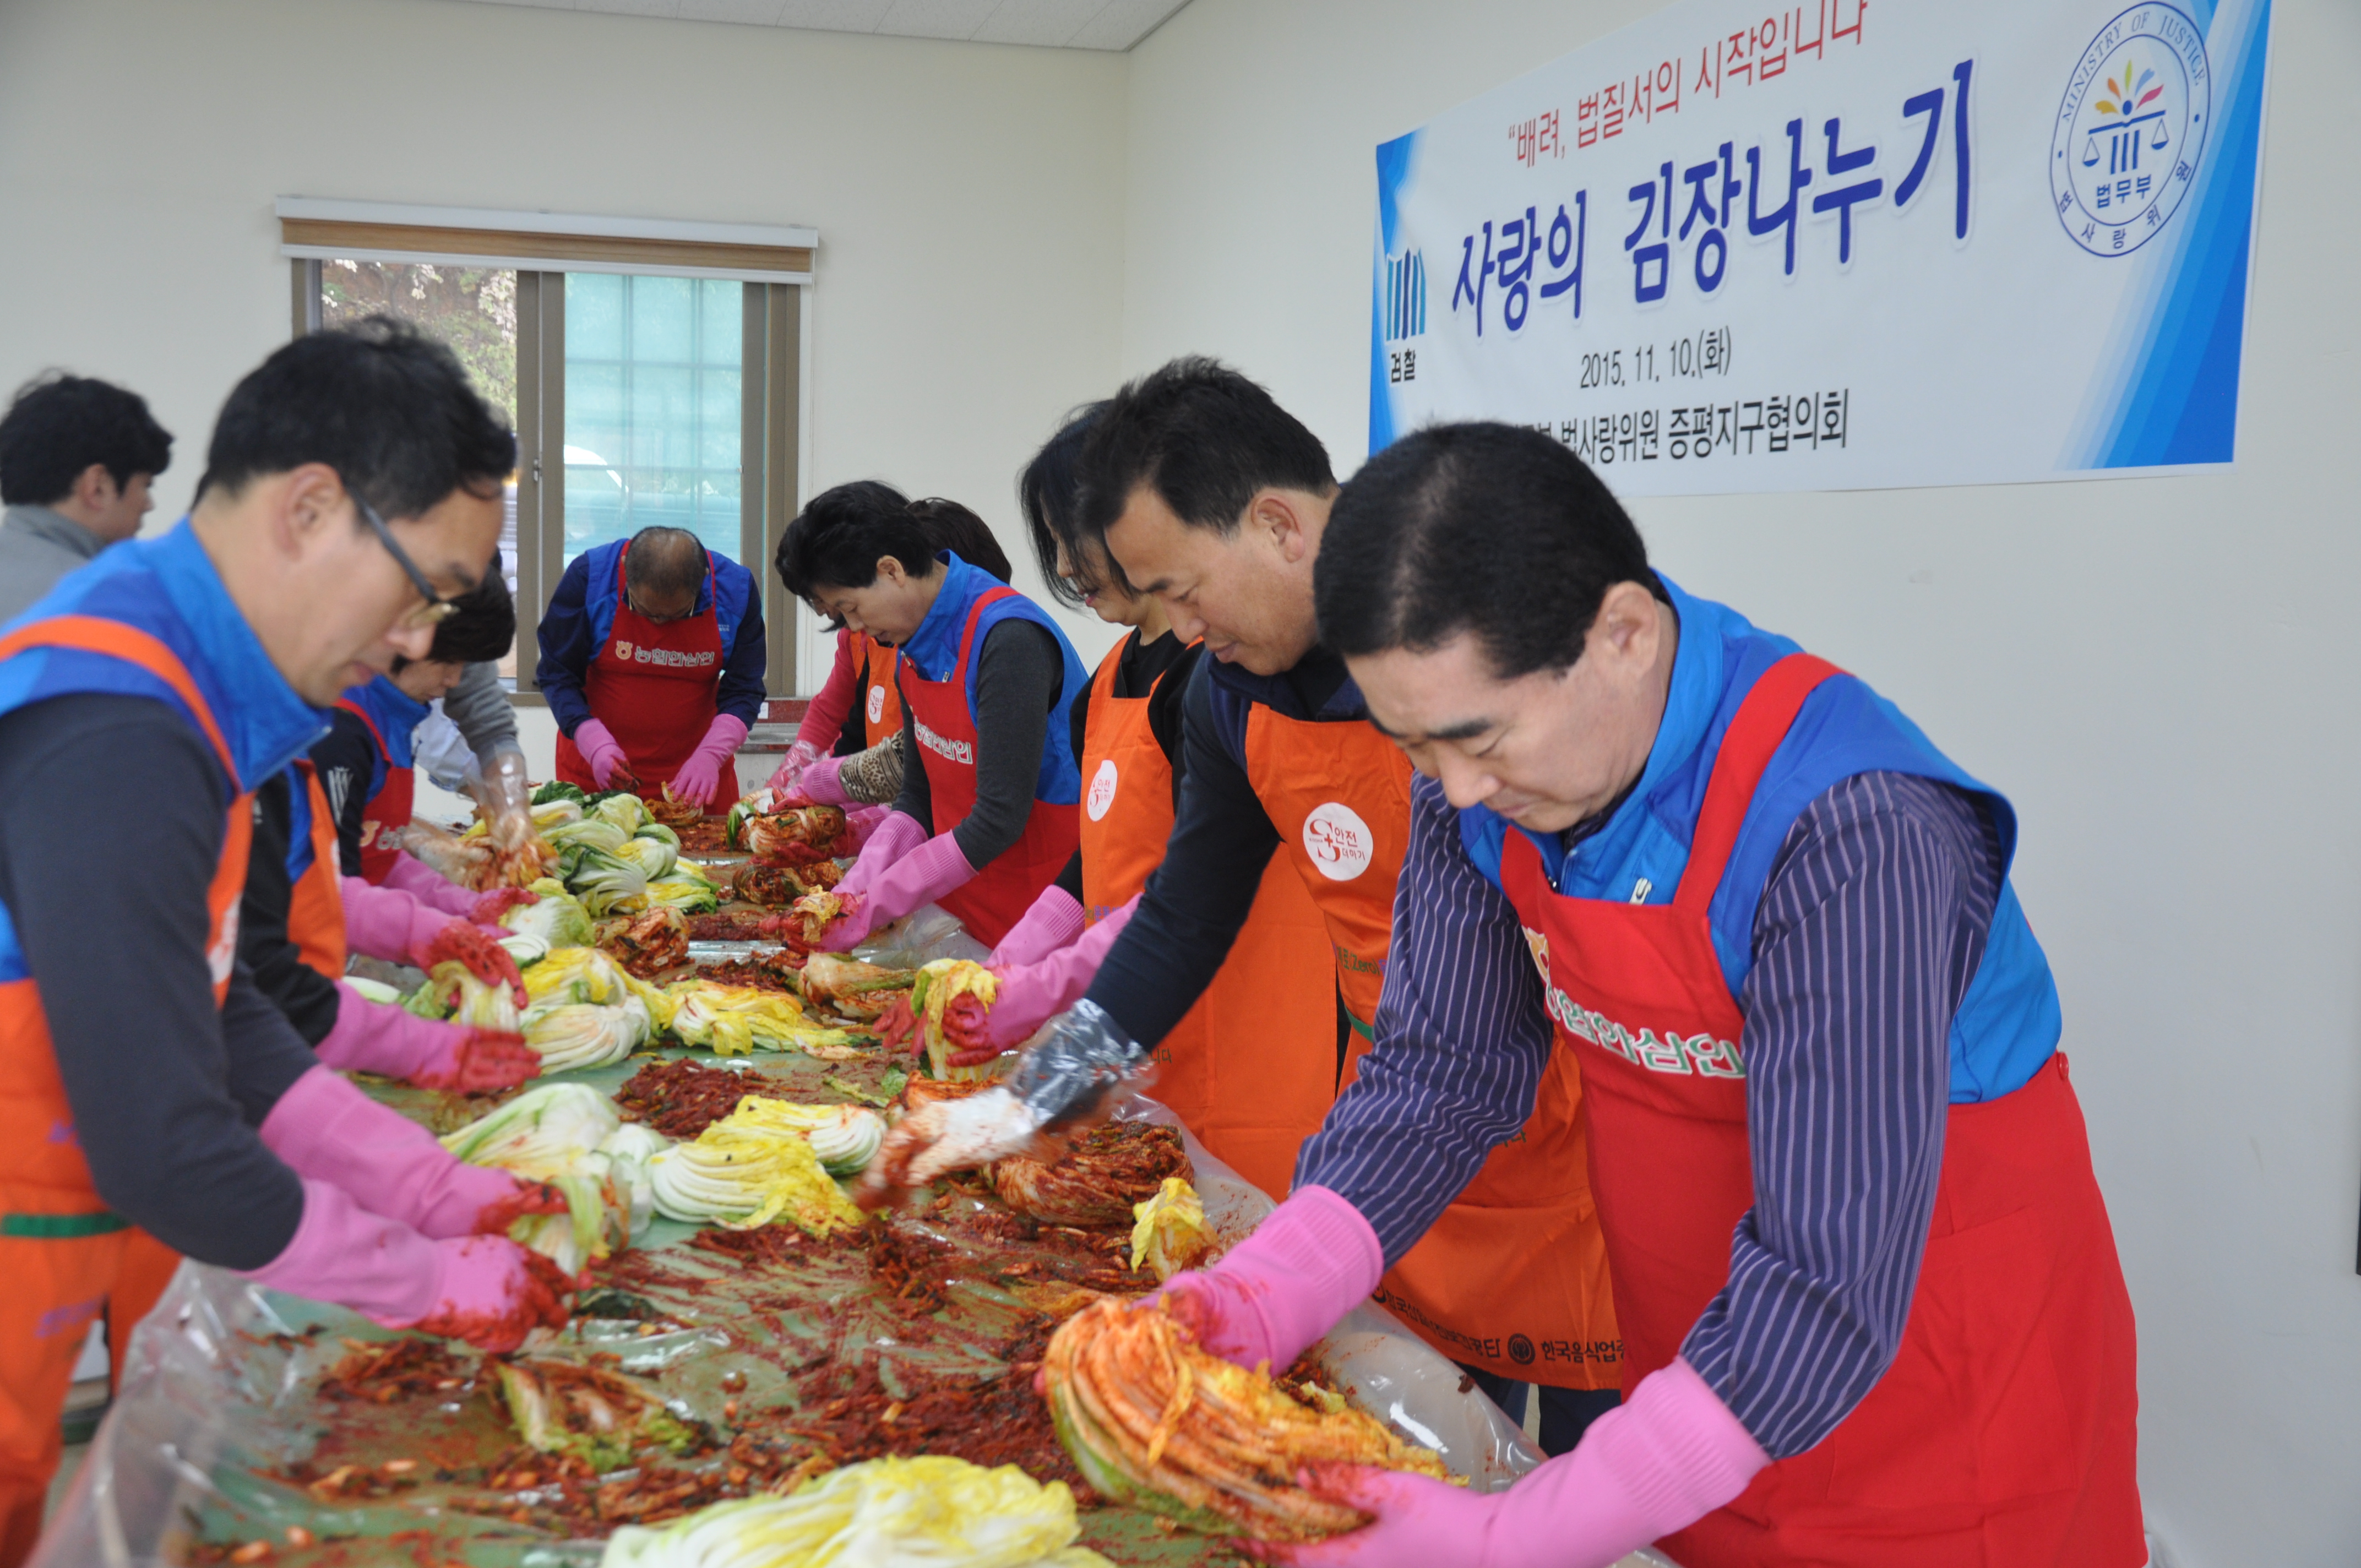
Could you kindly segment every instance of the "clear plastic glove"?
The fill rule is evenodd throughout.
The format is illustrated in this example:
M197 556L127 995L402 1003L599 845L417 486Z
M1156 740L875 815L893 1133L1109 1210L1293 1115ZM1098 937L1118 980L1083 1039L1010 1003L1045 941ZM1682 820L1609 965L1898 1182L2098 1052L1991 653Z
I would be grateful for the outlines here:
M809 742L799 739L790 746L767 783L769 788L782 795L795 793L806 770L819 759L819 751Z
M1073 942L1084 931L1085 913L1080 903L1054 883L1042 890L1022 918L1002 938L984 961L988 968L998 970L1030 965Z
M503 851L513 851L528 842L535 832L531 816L531 792L522 751L505 746L494 751L489 761L479 761L477 795L485 811L488 834L494 845Z
M467 915L476 897L472 890L452 881L405 850L398 852L380 885L407 894L424 905L452 915Z
M518 1036L421 1018L396 1005L370 1001L346 984L341 984L336 1023L314 1048L322 1063L333 1069L370 1072L419 1086L467 1093L492 1092L516 1087L540 1073L540 1057Z
M465 920L446 920L426 943L412 949L412 960L430 972L436 963L456 960L486 985L509 984L520 1010L529 1006L530 998L513 958L489 931Z
M1005 968L987 960L1000 979L996 995L986 1019L987 1039L1004 1050L1019 1046L1050 1018L1072 1006L1083 997L1137 903L1137 896L1070 942L1032 963Z
M952 834L947 832L918 845L869 882L814 945L822 950L845 952L867 938L873 931L966 883L976 874Z
M675 773L671 784L675 798L711 807L729 806L730 800L718 800L721 773L731 762L749 728L745 720L727 713L716 715L700 744Z
M324 1065L309 1069L280 1097L258 1130L263 1142L301 1176L330 1183L369 1210L434 1239L504 1230L522 1213L563 1211L563 1197L539 1183L523 1183L507 1172L467 1165L452 1157L427 1129L374 1101Z
M621 747L599 720L591 717L581 721L571 739L588 764L599 789L638 789L639 783Z
M1643 1546L1683 1529L1738 1497L1769 1457L1686 1360L1677 1359L1642 1381L1630 1400L1594 1421L1574 1451L1548 1461L1502 1493L1477 1495L1420 1476L1361 1466L1326 1464L1310 1466L1298 1479L1308 1490L1375 1516L1365 1528L1316 1543L1247 1545L1263 1561L1305 1565L1351 1565L1355 1568L1424 1568L1442 1561L1487 1568L1606 1568Z

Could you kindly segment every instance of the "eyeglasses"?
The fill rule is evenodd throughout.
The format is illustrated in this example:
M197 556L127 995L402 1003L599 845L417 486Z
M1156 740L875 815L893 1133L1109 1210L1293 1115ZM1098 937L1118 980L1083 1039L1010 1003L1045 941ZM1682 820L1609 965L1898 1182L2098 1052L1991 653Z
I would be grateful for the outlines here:
M418 629L435 625L459 611L459 603L438 595L426 576L394 538L386 523L365 499L348 488L346 492L362 519L410 580L425 602L410 609L397 624L405 629Z

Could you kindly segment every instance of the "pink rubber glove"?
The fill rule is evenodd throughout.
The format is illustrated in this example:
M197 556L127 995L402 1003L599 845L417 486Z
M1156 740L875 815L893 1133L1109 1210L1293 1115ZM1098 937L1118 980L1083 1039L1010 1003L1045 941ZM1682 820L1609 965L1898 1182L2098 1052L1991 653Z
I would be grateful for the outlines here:
M928 841L930 836L923 825L908 815L891 811L873 829L858 853L859 857L835 890L840 894L863 894L880 874L912 850Z
M415 1016L400 1006L370 1001L347 984L341 984L337 1023L314 1048L322 1063L335 1069L367 1071L420 1086L473 1094L515 1088L540 1072L540 1058L521 1037Z
M889 806L880 805L847 806L846 812L847 826L843 839L851 853L856 857L863 853L867 845L894 814Z
M240 1277L274 1289L346 1306L385 1326L458 1337L489 1353L517 1350L533 1327L561 1328L568 1318L566 1297L572 1286L550 1261L501 1236L467 1236L434 1242L403 1224L368 1212L338 1187L320 1179L303 1180L304 1208L294 1235L276 1259Z
M718 804L726 807L730 801L715 802L722 768L732 761L749 729L745 720L727 713L716 715L700 744L677 769L671 782L675 798L712 806Z
M453 1157L426 1129L373 1101L325 1065L308 1069L280 1098L258 1128L262 1141L302 1177L333 1184L366 1208L434 1239L503 1231L524 1212L557 1211L542 1207L551 1198L562 1208L564 1201L539 1184L524 1184L505 1171L467 1165Z
M844 806L851 803L842 785L840 777L845 758L831 756L817 760L804 771L796 787L796 793L810 803Z
M767 782L767 786L780 795L796 793L801 776L819 757L819 751L808 741L798 739L790 747Z
M976 874L952 834L947 832L918 845L875 876L848 910L824 932L818 946L824 950L840 952L851 949L876 929L964 884Z
M477 894L449 881L404 850L398 854L381 886L404 894L447 915L469 916Z
M987 967L997 970L1033 964L1073 942L1082 932L1085 923L1083 906L1054 883L1042 891L1021 919L1005 936L984 961Z
M1301 1481L1310 1490L1377 1517L1367 1527L1311 1545L1248 1547L1265 1561L1308 1565L1351 1564L1356 1568L1422 1568L1445 1562L1496 1568L1599 1568L1687 1526L1737 1497L1770 1459L1752 1437L1686 1361L1678 1359L1642 1380L1629 1401L1595 1420L1573 1452L1548 1461L1502 1493L1480 1496L1421 1476L1367 1467L1323 1463L1308 1467Z
M1086 930L1073 941L1031 964L1004 968L987 960L998 974L999 987L987 1017L987 1038L1004 1050L1020 1045L1052 1017L1072 1006L1085 993L1112 946L1138 904L1137 896ZM1047 891L1067 897L1054 887Z
M1312 1185L1296 1189L1246 1238L1209 1268L1176 1275L1158 1295L1169 1310L1190 1324L1202 1348L1251 1369L1264 1363L1279 1372L1375 1288L1384 1271L1383 1251L1371 1227L1356 1209L1332 1190Z
M454 916L423 903L411 894L371 884L362 878L344 877L339 883L348 948L357 953L393 962L412 963L414 954L423 952L452 920Z
M571 738L591 770L599 789L620 788L637 789L638 782L620 746L603 724L594 718L583 719Z

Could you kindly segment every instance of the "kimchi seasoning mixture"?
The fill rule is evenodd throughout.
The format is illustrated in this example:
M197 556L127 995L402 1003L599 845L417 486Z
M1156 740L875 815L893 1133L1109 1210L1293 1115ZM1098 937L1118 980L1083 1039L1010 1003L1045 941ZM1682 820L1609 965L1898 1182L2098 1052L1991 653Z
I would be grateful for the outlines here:
M711 1124L729 1116L747 1094L778 1094L781 1086L759 1071L711 1068L683 1058L650 1062L617 1090L615 1102L628 1120L642 1122L665 1136L684 1141L696 1138Z
M323 1378L319 1389L326 1398L389 1404L429 1395L449 1398L473 1387L475 1372L472 1364L454 1354L444 1341L427 1338L404 1338L388 1342L344 1341L348 1352Z

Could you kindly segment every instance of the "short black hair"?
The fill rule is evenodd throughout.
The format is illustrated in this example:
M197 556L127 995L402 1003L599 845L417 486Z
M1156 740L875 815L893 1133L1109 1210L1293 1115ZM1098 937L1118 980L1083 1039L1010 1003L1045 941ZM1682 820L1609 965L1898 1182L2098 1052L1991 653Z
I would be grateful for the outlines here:
M1099 545L1084 550L1078 520L1081 502L1081 454L1090 433L1108 405L1104 400L1074 410L1018 476L1018 497L1029 540L1049 594L1059 602L1077 609L1084 608L1084 594L1103 585L1096 580L1103 574L1117 579L1116 585L1129 590L1119 567ZM1059 572L1057 562L1061 543L1071 566L1082 577L1078 584Z
M694 592L702 587L709 566L708 554L701 540L690 531L667 525L651 525L637 532L626 546L624 569L627 586L633 589L668 595Z
M1101 540L1138 487L1148 486L1186 524L1227 534L1235 532L1255 494L1265 488L1287 488L1325 496L1336 486L1327 451L1310 429L1279 405L1267 390L1234 369L1205 357L1185 356L1125 386L1104 407L1082 444L1080 528L1087 537Z
M0 425L0 503L46 505L69 498L79 477L93 464L104 466L119 489L129 486L136 475L159 475L168 468L173 438L153 417L144 398L105 381L52 370L32 378L17 389Z
M938 567L932 556L937 547L921 521L911 513L909 498L892 487L876 480L857 480L836 486L811 499L782 534L774 562L785 588L796 597L809 602L822 587L864 588L875 580L877 561L891 556L912 576L929 576Z
M909 503L909 512L920 524L935 551L950 550L966 563L982 569L1005 585L1011 581L1013 566L989 527L974 511L959 502L941 498L923 498Z
M497 554L477 587L457 598L458 609L437 625L428 659L448 663L483 663L502 659L514 642L517 624L514 604Z
M1533 430L1490 422L1433 426L1403 438L1377 455L1345 485L1331 511L1314 569L1315 606L1323 643L1347 658L1394 650L1431 651L1464 632L1474 632L1499 680L1568 668L1578 659L1606 593L1615 584L1634 580L1666 600L1636 526L1597 475L1565 445Z
M417 518L462 488L480 497L495 493L516 466L516 441L505 420L475 390L452 350L411 324L374 315L346 328L307 333L275 352L235 387L218 416L199 491L237 491L251 480L318 462L335 469L346 487L388 520Z

